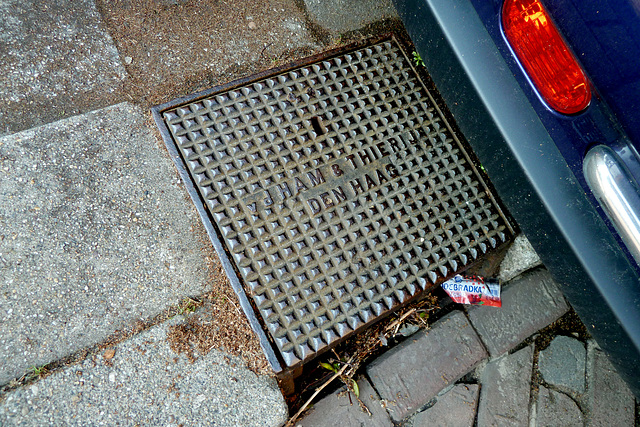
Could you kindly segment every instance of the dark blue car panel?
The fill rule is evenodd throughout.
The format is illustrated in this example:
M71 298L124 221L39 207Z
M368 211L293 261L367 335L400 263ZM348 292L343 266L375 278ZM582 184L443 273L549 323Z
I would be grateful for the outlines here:
M543 1L546 7L561 31L578 56L598 91L611 108L617 119L636 146L640 148L640 11L627 0L587 1Z
M635 121L640 114L640 110L624 108L638 100L640 96L630 93L628 97L612 99L613 107L601 95L606 92L594 87L595 95L587 111L574 116L565 116L548 108L539 96L512 52L503 34L500 16L503 0L470 0L491 38L542 122L578 181L596 209L614 235L626 256L632 260L632 256L617 235L613 226L591 192L583 174L583 161L588 150L598 144L605 144L620 154L628 153L629 136L624 132L620 115L616 115L613 108L624 111L625 123ZM583 16L595 15L590 19L590 23L597 19L600 8L587 7L592 2L577 2L582 8L580 14L572 2L566 1L552 3L553 9L560 17L566 28L560 27L561 31L567 29L565 37L581 62L588 60L590 67L586 68L587 74L594 84L604 80L610 84L612 68L607 61L596 59L604 57L604 51L608 49L610 57L617 57L617 67L627 73L631 73L629 65L624 65L620 47L616 46L610 36L606 39L611 45L604 45L604 37L598 40L591 36L592 32L584 29ZM628 7L620 9L625 14L626 24L617 26L616 33L640 20L637 13L627 13L634 10L626 0L611 0L607 2L598 2L604 8L610 9L621 2ZM627 168L632 176L640 183L640 162L637 156L628 156ZM602 26L611 19L611 13L603 14L605 20L598 25ZM590 46L596 50L587 55L583 49ZM580 19L571 22L568 18L580 15ZM631 61L636 63L640 55L640 50ZM634 268L640 273L640 265L633 261ZM577 49L571 44L574 40L580 42ZM626 42L626 46L637 46ZM626 84L618 81L619 86ZM631 90L631 85L624 86ZM635 33L629 32L630 37ZM626 54L630 48L626 47ZM552 14L554 21L556 16Z
M636 266L620 247L620 242L584 187L584 180L576 170L588 145L598 140L617 141L625 136L617 126L607 105L596 106L577 118L558 117L541 104L518 67L499 31L499 22L485 22L489 13L495 19L499 6L495 3L481 2L480 15L469 0L396 0L396 6L435 84L461 130L488 172L498 193L549 269L592 334L609 354L613 362L637 395L640 395L640 374L635 368L640 362L640 279ZM573 148L563 146L562 141L573 141Z

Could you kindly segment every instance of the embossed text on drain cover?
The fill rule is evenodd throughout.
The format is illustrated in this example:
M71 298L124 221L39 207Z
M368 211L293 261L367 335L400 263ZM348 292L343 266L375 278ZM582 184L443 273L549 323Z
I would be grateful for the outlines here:
M229 274L238 276L286 366L292 366L311 357L466 266L511 236L510 228L444 118L397 43L392 39L198 97L156 112L182 159L208 214L204 221L211 221L231 262Z

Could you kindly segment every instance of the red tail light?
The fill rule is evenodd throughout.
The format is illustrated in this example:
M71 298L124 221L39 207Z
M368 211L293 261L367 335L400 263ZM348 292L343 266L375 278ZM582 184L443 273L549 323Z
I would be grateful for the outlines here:
M584 72L571 52L539 0L506 0L503 7L502 16L503 26L506 36L516 55L540 94L550 107L563 114L574 114L580 112L589 105L591 98L590 86Z

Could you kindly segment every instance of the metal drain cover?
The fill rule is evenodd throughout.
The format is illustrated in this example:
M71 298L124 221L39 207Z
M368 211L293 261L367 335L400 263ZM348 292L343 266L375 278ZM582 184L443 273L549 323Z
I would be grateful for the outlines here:
M372 45L300 62L296 68L258 76L155 107L153 114L245 309L276 372L309 359L465 267L512 236L513 232L451 129L395 39L387 39Z

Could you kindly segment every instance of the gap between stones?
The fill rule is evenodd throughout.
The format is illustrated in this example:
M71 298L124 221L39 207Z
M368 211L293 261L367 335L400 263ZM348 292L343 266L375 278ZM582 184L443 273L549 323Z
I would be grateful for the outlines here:
M274 375L260 348L242 351L243 346L260 346L253 337L253 332L239 306L234 292L230 285L224 286L224 279L221 287L213 277L224 277L220 263L212 260L211 267L214 273L210 282L212 290L198 296L183 298L181 302L169 307L151 318L137 320L128 326L116 331L104 340L92 346L82 349L62 358L27 371L20 377L0 386L0 403L9 392L18 388L32 384L69 366L78 364L90 357L106 351L142 332L180 315L184 316L183 321L170 327L166 339L171 349L177 354L184 354L192 364L197 358L205 355L214 348L219 349L242 359L250 370L259 375ZM217 333L220 328L206 328L205 316L225 316L225 312L240 310L232 317L240 319L246 324L238 324L225 328L222 335ZM241 340L248 333L250 339Z

